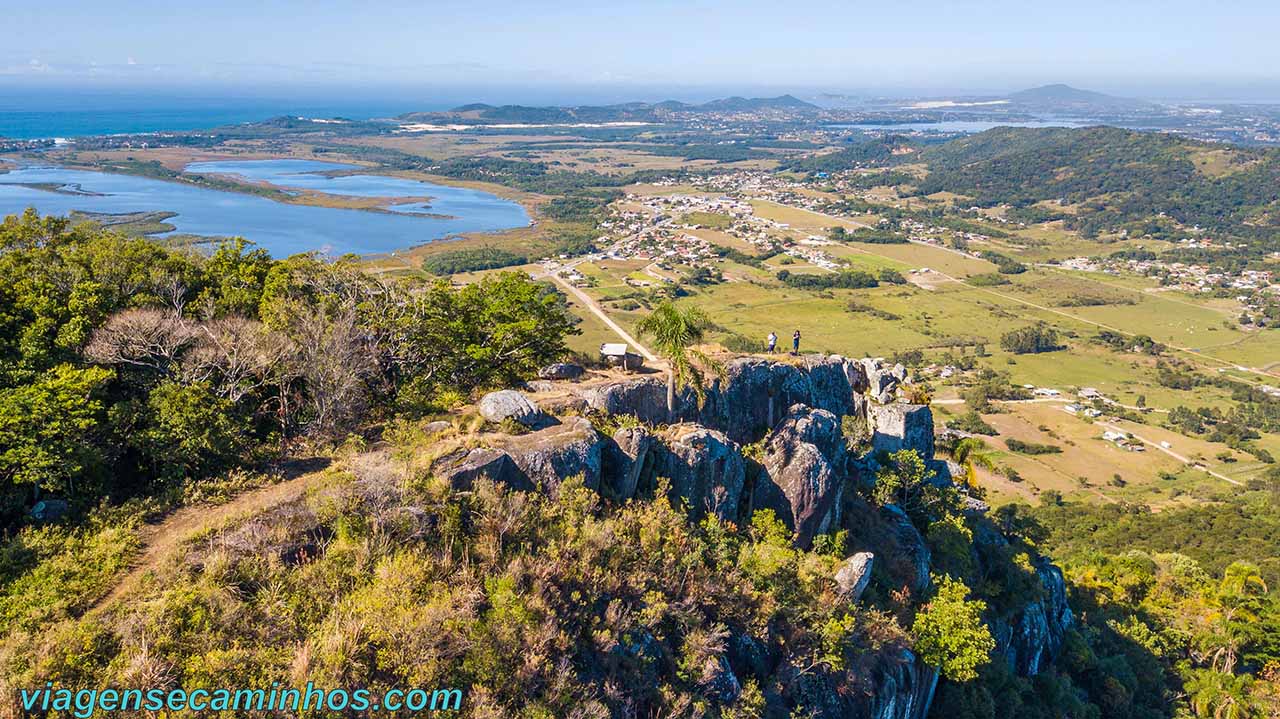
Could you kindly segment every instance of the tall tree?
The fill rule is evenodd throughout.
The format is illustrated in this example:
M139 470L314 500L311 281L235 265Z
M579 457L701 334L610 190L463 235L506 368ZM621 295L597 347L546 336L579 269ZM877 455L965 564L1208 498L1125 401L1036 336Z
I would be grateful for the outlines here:
M704 382L704 367L718 373L724 372L721 365L694 347L702 340L710 322L697 307L680 308L669 300L662 303L637 324L637 330L642 336L653 337L654 348L669 361L667 397L668 418L675 418L675 393L678 388L691 388L700 403L705 399Z
M977 467L981 467L990 471L994 471L995 467L993 451L981 439L974 437L966 437L958 441L951 453L955 462L963 467L965 472L965 482L969 487L974 488L978 486L976 474Z

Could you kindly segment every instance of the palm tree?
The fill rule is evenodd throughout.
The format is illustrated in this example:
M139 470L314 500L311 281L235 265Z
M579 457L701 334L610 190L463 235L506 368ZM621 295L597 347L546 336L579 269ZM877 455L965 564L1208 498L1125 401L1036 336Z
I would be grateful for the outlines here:
M973 489L977 487L976 467L981 467L990 471L996 470L992 452L983 440L975 437L966 437L959 440L951 452L952 457L956 463L964 467L966 484Z
M1211 668L1230 674L1234 672L1240 646L1255 629L1259 620L1261 599L1269 591L1257 565L1243 561L1236 561L1227 567L1215 597L1216 610L1210 616L1219 629L1214 636L1220 646L1212 653Z
M1211 670L1199 670L1185 683L1184 688L1194 714L1205 719L1247 719L1254 714L1250 695L1251 678L1247 675L1239 676L1221 673Z
M701 405L705 398L703 386L704 377L703 366L718 374L723 374L723 366L692 346L701 341L710 322L703 313L695 307L681 309L669 300L656 307L652 312L637 323L637 331L643 336L652 337L654 349L669 360L670 366L668 373L667 406L669 419L675 416L675 395L677 388L691 388Z

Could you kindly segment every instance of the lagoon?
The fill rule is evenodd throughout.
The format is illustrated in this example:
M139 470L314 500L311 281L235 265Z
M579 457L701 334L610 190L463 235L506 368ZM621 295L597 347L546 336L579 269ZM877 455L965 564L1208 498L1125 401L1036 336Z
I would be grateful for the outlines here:
M909 132L914 131L927 132L976 134L999 127L1040 128L1077 128L1100 124L1095 121L1072 118L1062 118L1031 121L985 121L951 120L932 122L911 122L895 124L836 124L831 127L846 129Z
M465 232L490 232L526 226L531 222L522 205L483 191L378 175L358 174L330 177L322 172L359 170L358 165L294 160L259 160L193 164L189 171L234 175L287 187L361 197L431 197L429 207L420 204L398 205L384 212L287 204L254 195L208 189L180 183L126 175L48 166L0 166L11 171L0 175L0 216L19 213L31 206L45 214L66 214L74 210L97 213L174 212L178 215L168 220L178 234L246 237L279 258L301 252L376 254L398 250ZM51 191L48 186L61 186L75 191Z

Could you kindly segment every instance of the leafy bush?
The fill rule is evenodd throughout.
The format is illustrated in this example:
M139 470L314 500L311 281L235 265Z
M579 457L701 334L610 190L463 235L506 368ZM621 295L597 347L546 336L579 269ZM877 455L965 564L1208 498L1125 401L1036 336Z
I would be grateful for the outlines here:
M1061 453L1061 448L1055 445L1037 443L1024 441L1013 438L1005 438L1005 444L1010 450L1024 454L1035 455L1052 454Z
M1012 284L1009 279L997 273L987 273L983 274L979 274L968 277L965 281L969 284L979 287L989 287Z
M1036 324L1002 334L1000 342L1003 350L1017 354L1040 353L1062 349L1057 331L1045 323Z
M996 436L998 433L996 429L989 424L985 422L979 413L973 410L970 410L963 414L947 421L947 427L964 432L989 436Z

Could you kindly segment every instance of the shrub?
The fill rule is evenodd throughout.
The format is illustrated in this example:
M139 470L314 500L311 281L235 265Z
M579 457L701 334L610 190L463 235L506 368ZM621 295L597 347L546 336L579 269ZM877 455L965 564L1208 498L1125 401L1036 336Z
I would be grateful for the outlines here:
M1007 438L1005 441L1006 446L1012 451L1032 455L1054 454L1062 452L1061 448L1055 445L1044 444L1022 441L1015 438Z

